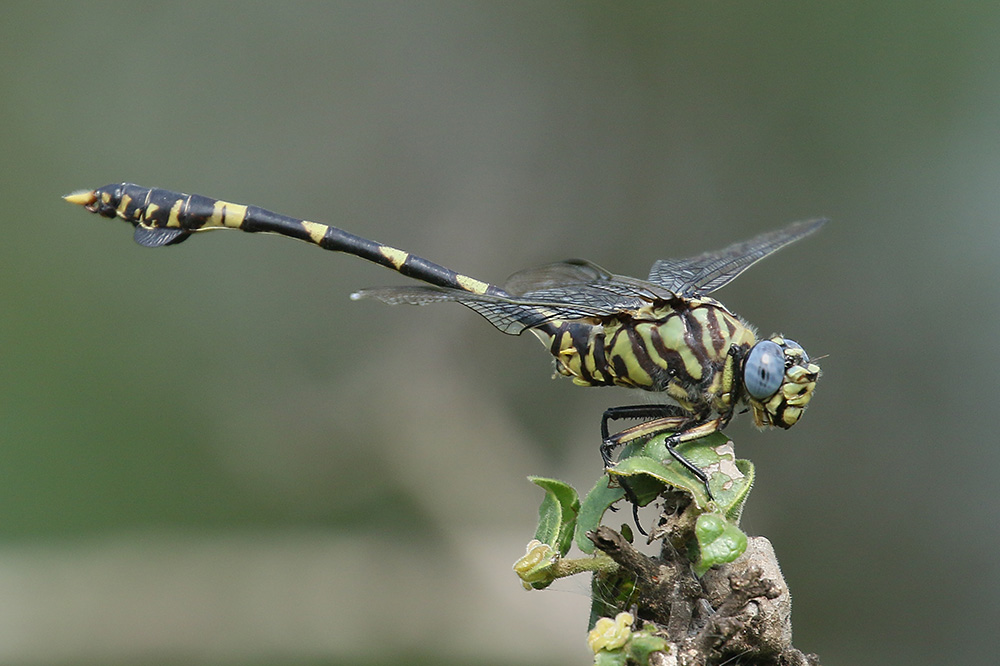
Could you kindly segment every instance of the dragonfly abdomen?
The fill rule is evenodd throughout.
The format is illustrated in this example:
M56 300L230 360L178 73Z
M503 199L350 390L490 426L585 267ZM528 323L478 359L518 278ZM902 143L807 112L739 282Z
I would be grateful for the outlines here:
M351 254L436 286L464 291L474 294L506 295L504 291L493 285L459 273L405 251L364 238L332 226L279 214L259 207L233 203L199 195L191 195L158 188L148 188L126 182L68 196L71 202L86 205L89 209L106 217L119 217L135 225L135 238L140 244L153 247L180 243L193 233L213 229L236 229L253 233L274 233L304 241L328 250Z

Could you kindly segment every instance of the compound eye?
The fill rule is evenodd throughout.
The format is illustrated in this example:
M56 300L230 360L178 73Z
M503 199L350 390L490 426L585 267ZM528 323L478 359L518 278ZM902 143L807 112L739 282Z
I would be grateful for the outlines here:
M743 373L744 385L751 396L759 400L763 400L775 394L780 387L784 378L784 354L781 346L769 339L758 343L752 348L746 362Z

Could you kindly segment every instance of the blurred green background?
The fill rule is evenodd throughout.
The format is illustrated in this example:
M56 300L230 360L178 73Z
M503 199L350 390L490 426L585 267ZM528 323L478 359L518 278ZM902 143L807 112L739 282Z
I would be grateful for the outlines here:
M599 474L597 422L604 407L636 401L633 393L550 380L550 360L535 340L504 337L463 307L393 308L347 299L354 288L406 282L377 266L278 238L223 232L158 252L134 246L128 225L92 217L60 200L61 194L123 180L219 197L331 223L495 282L517 269L568 257L585 257L620 273L643 277L655 258L693 255L808 216L834 218L821 233L759 265L718 295L765 333L786 332L823 360L824 376L808 415L792 431L757 433L744 416L727 431L759 470L743 526L772 539L794 596L796 645L832 664L990 663L1000 616L998 450L993 433L997 375L1000 130L1000 5L992 3L780 3L431 2L295 3L6 3L0 23L0 193L3 233L0 290L0 663L589 664L584 638L589 584L570 579L544 592L525 593L509 569L533 533L540 492L524 479L529 473L560 477L586 490Z

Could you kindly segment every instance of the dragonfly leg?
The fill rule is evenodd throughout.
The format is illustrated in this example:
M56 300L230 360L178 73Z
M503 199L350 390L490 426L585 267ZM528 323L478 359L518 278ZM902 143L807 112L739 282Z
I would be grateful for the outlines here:
M648 436L671 428L662 426L662 421L669 420L675 431L680 429L692 420L692 415L678 406L665 404L645 404L641 405L630 405L608 408L603 414L601 422L601 433L602 439L601 454L606 468L612 464L612 452L618 447L633 440ZM608 421L621 419L647 419L644 422L626 429L614 435L609 435ZM646 425L658 424L648 433Z
M696 477L704 486L711 499L712 495L709 485L709 479L702 469L696 466L679 452L675 449L676 444L680 443L680 439L676 439L677 434L666 439L665 446L672 457Z
M709 498L713 497L709 484L709 479L702 469L694 465L675 449L676 445L701 438L716 432L726 425L731 417L731 414L706 421L698 425L676 433L667 438L664 445L674 458L703 483Z
M692 426L692 422L698 419L679 407L670 405L634 405L620 408L612 408L605 411L602 421L602 433L604 437L601 448L602 457L606 467L612 464L612 452L619 446L634 440L653 436L662 432L669 431L673 433L664 443L668 451L675 460L702 482L711 499L712 495L707 474L681 454L675 447L681 443L701 438L717 431L726 425L731 417L731 413ZM643 418L658 417L623 430L613 435L607 435L607 424L609 420L620 418Z

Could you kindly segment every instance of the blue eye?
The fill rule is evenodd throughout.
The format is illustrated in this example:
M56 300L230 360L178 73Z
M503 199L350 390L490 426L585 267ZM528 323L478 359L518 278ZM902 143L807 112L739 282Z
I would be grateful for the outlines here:
M749 394L756 399L763 400L773 395L780 387L784 377L784 354L782 349L776 342L766 340L758 343L753 347L746 361L743 374L744 384Z

